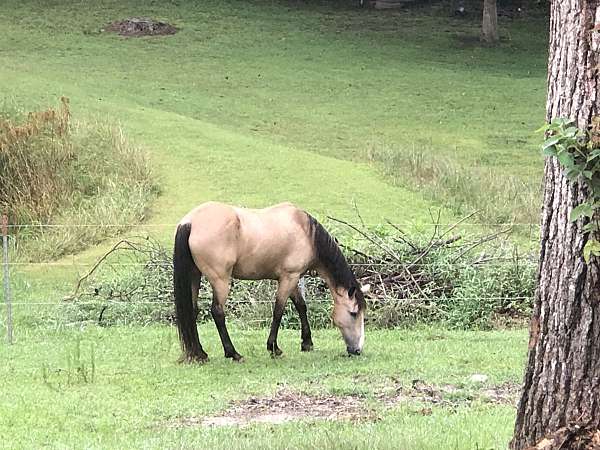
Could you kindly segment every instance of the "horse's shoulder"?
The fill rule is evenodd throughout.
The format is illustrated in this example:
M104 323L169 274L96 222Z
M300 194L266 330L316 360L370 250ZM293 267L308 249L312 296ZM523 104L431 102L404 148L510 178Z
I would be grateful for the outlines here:
M298 209L298 207L294 204L290 202L284 202L271 206L272 209Z
M272 209L275 209L279 211L283 211L288 214L299 222L303 223L308 221L308 216L305 211L294 204L290 202L284 202L279 204L272 207Z

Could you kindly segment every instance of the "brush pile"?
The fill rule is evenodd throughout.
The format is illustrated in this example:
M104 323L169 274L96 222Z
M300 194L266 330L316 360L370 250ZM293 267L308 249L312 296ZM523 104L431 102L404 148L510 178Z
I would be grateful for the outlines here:
M438 217L429 236L417 235L411 237L396 225L388 221L389 232L376 232L330 217L329 219L350 228L369 244L359 250L342 244L357 277L362 284L371 286L367 298L370 309L370 320L379 326L388 327L406 323L440 321L457 328L488 328L521 320L527 317L533 296L535 259L528 255L524 257L518 253L507 238L511 232L510 228L499 229L483 235L474 235L460 228L473 214L443 229Z
M341 225L352 231L341 245L356 276L363 285L369 284L367 320L371 326L390 327L420 323L441 322L453 328L488 328L522 321L529 313L533 294L535 259L523 257L511 248L506 236L511 232L508 228L477 236L459 233L460 224L469 217L445 229L437 224L427 238L421 234L411 238L396 225L389 223L385 231L370 230L330 217L330 228ZM94 266L90 272L80 280L73 296L73 305L79 304L77 318L106 324L136 322L172 321L172 263L170 253L159 242L146 238L121 241ZM268 326L271 319L275 285L272 281L234 281L227 306L229 318L239 318L241 323ZM332 302L326 285L314 274L308 273L304 280L310 320L315 327L329 326ZM209 311L212 297L209 286L203 281L199 296L200 320L211 320ZM289 304L281 325L291 327L299 326L297 315ZM335 235L343 235L342 230L335 230Z

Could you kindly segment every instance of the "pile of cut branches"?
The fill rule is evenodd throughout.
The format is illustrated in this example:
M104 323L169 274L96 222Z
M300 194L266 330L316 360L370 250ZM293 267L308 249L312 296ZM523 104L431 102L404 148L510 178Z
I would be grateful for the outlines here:
M394 326L405 323L441 321L458 328L489 328L497 324L492 321L508 322L526 317L529 312L533 295L535 260L529 255L524 257L519 254L507 239L511 232L511 227L502 228L486 234L473 235L462 230L460 226L472 217L474 213L445 228L441 227L439 215L434 221L430 236L418 235L411 237L398 226L388 221L390 232L373 231L332 217L328 219L348 227L368 244L360 249L342 244L357 277L363 285L370 284L370 290L367 298L370 308L371 321L380 326Z
M146 324L154 322L170 322L174 321L172 278L172 258L169 251L155 239L148 237L133 237L119 241L92 266L89 271L77 281L73 294L64 299L71 308L68 315L71 321L95 322L101 325L130 324Z
M332 227L340 224L352 231L340 244L360 283L371 285L367 300L369 307L367 320L371 326L390 327L419 323L440 322L455 328L488 328L527 317L533 293L535 261L529 257L522 257L510 247L506 238L511 229L505 228L483 235L460 233L460 226L469 216L444 229L439 224L439 217L430 235L410 236L390 221L384 231L372 230L330 217ZM79 304L77 319L95 321L102 324L165 321L173 321L172 296L172 261L170 253L157 241L147 238L120 240L79 282L72 298L74 306ZM270 323L275 285L270 281L248 282L234 281L227 307L229 318L239 318L241 323L264 326ZM326 286L322 280L309 273L304 279L309 313L313 326L329 326L332 303ZM210 320L210 304L212 295L205 281L199 294L200 320ZM290 305L281 324L293 327L298 326L298 318Z

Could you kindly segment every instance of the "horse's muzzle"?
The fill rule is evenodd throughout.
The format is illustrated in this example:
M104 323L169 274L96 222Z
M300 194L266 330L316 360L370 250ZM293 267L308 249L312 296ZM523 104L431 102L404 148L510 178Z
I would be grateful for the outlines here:
M349 347L347 347L347 351L349 355L355 355L357 356L361 354L361 350L357 348L358 349L353 349Z

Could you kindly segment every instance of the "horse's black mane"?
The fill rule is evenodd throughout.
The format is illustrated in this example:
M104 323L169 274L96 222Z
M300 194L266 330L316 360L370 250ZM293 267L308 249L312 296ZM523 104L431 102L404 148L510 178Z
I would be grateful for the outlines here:
M350 268L336 241L314 217L307 213L310 228L318 260L328 272L336 285L348 289L354 288L356 291L355 297L358 304L359 310L363 310L367 307L363 294L354 274Z

